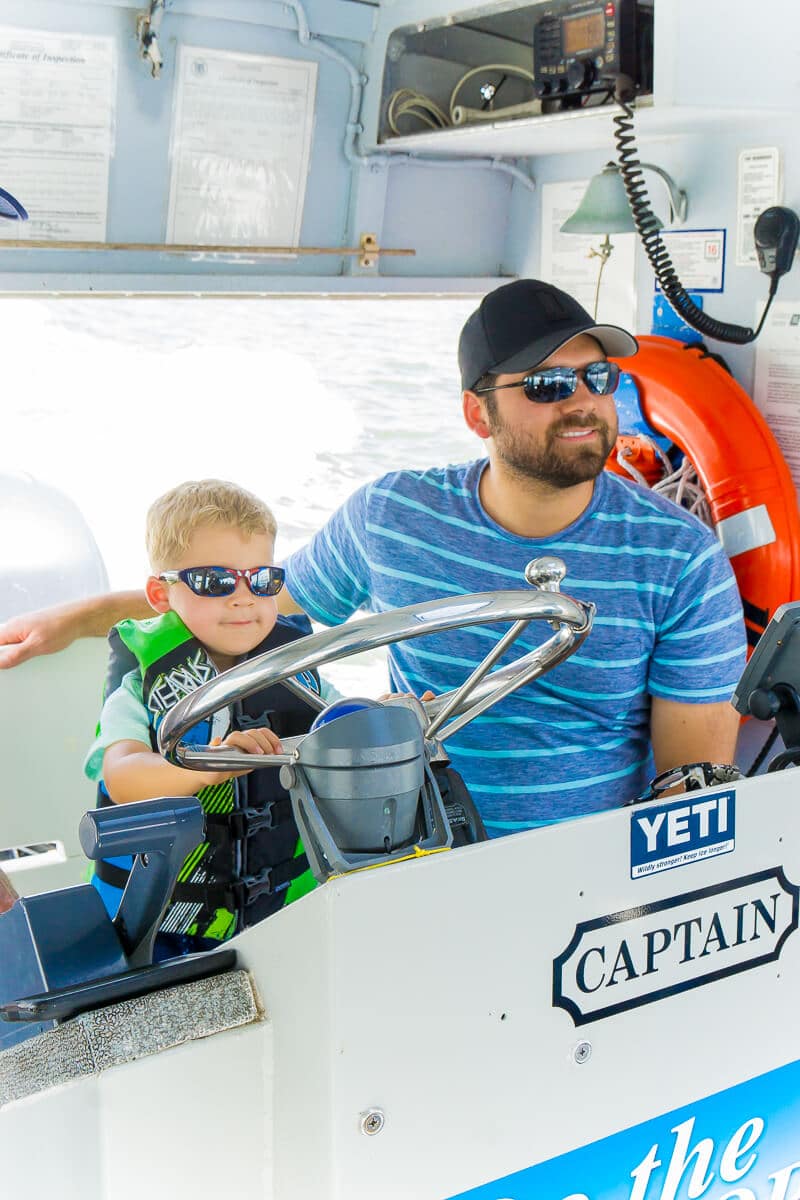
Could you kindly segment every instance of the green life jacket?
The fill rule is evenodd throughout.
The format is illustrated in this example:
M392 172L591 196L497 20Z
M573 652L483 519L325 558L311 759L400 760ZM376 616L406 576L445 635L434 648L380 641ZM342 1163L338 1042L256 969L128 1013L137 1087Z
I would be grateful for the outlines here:
M248 775L199 789L197 796L206 814L206 839L185 860L159 931L194 935L222 941L310 891L316 885L298 836L288 794L278 780L279 767L255 770ZM109 633L110 655L105 694L114 690L129 671L138 668L142 679L143 700L149 714L151 747L158 752L157 731L162 718L177 702L219 673L206 651L174 612L141 621L125 620ZM282 737L306 732L317 711L280 683L234 704L230 717L233 730L267 726ZM268 637L245 657L251 658L303 636L291 621L280 618ZM107 884L124 888L130 870L102 860L96 864L96 875ZM212 739L211 721L197 724L183 739L189 744L208 744ZM319 679L315 672L302 675L303 682L319 692ZM97 793L100 807L112 803L102 783Z

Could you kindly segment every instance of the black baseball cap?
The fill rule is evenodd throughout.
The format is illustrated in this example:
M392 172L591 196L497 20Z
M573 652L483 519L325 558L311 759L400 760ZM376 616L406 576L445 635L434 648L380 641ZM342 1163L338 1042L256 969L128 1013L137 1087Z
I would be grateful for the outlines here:
M469 317L460 334L458 354L463 389L470 390L485 373L506 374L533 368L578 334L586 333L595 338L608 356L621 357L632 355L639 351L636 339L620 327L609 325L598 325L574 298L551 284L535 280L521 279L501 286L485 296L477 310Z

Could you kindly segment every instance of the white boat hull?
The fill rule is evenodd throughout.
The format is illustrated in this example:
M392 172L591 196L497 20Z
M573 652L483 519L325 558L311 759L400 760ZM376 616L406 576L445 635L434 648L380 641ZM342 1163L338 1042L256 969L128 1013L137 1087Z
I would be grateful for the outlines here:
M541 1194L536 1172L556 1172L561 1197L627 1195L625 1181L657 1143L667 1164L686 1105L691 1145L712 1133L723 1148L748 1121L786 1114L785 1075L775 1075L775 1112L751 1112L747 1082L800 1060L796 999L800 977L796 880L800 880L800 834L793 773L786 773L602 815L336 880L232 941L263 1005L265 1015L251 1023L33 1094L0 1109L0 1157L6 1194L19 1200L57 1193L66 1200L132 1200L243 1194L278 1200L445 1200L520 1171L525 1174L474 1195L519 1200ZM672 868L632 876L632 824L643 816L664 840L651 862L672 861ZM600 1190L593 1145L607 1168L619 1134L643 1123L640 1154L621 1145L617 1191ZM793 1147L769 1149L761 1133L759 1164L778 1171L800 1158L800 1132ZM750 1125L725 1160L729 1180L749 1159ZM724 1112L705 1131L703 1099L728 1091ZM694 1167L686 1167L680 1186L659 1195L686 1196ZM717 836L722 796L729 838ZM370 1112L381 1130L371 1136L361 1127Z

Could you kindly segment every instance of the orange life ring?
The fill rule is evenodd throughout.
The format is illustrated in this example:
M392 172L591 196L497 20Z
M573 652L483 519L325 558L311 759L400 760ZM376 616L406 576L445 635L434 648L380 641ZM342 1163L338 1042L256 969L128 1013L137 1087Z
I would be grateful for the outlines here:
M716 530L729 555L740 589L750 647L755 644L778 605L800 598L800 517L793 480L772 432L750 397L726 370L700 348L658 335L638 336L639 354L615 360L636 382L643 416L654 430L667 436L692 461L707 498ZM612 456L607 467L625 475Z

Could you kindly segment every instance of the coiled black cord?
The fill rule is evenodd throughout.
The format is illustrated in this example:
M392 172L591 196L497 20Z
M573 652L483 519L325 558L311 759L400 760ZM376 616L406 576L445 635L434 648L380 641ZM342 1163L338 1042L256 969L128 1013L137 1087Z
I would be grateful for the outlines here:
M644 248L664 295L678 315L692 328L719 341L740 344L752 342L760 333L777 288L778 275L771 277L769 296L757 329L715 320L697 306L683 287L660 236L657 219L650 207L633 131L633 111L624 98L632 93L630 81L620 76L614 98L623 111L613 118L619 166L635 225Z

